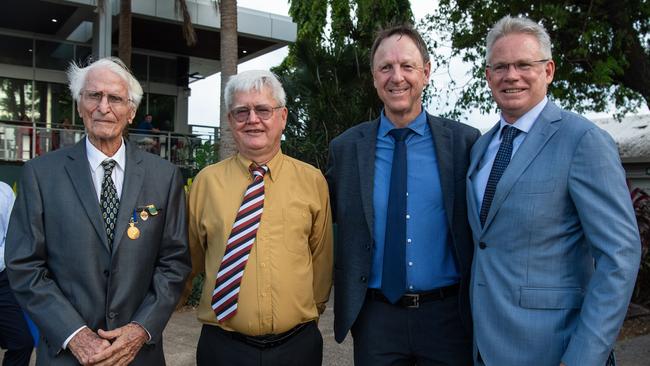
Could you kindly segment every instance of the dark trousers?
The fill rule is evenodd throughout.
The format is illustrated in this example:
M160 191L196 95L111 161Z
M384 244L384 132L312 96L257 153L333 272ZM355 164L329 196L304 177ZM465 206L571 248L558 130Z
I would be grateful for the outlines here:
M15 298L9 285L6 270L3 270L0 274L0 347L7 350L4 355L3 366L9 366L28 365L29 363L34 344L32 337L22 311Z
M367 297L359 316L352 328L355 366L409 366L413 365L424 366L472 366L472 339L461 323L457 294L443 299L421 303L419 308L405 308Z
M215 326L203 325L197 348L197 366L320 366L322 362L322 356L323 342L321 334L315 322L311 322L285 342L277 346L262 348L248 344L241 340L233 338L226 332Z

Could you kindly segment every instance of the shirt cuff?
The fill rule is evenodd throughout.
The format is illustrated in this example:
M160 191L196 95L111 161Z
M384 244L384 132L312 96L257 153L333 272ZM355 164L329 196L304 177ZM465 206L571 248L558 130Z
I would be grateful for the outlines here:
M136 324L142 328L147 334L148 338L146 342L146 343L150 342L152 338L151 335L147 329L141 324L135 321L133 321L130 323Z
M63 342L62 349L66 350L67 348L67 346L74 336L79 333L82 329L87 328L85 325L81 327L74 332Z

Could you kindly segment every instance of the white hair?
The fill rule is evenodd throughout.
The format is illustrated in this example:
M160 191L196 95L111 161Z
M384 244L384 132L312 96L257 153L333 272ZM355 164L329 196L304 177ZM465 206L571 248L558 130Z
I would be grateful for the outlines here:
M512 17L508 15L500 19L492 28L489 32L486 38L486 62L489 64L492 56L492 49L497 40L510 34L526 34L534 36L538 41L543 58L548 59L552 58L551 42L550 37L543 25L539 24L528 18L524 17Z
M118 57L108 57L97 60L83 68L73 61L67 71L67 75L69 80L69 88L75 101L79 102L81 93L86 83L86 79L89 71L100 68L105 68L116 74L126 82L128 91L128 97L137 109L141 101L143 93L143 89L138 81L131 73L124 63Z
M281 107L285 106L286 102L286 94L281 84L275 75L269 71L265 70L250 70L231 76L226 85L224 95L224 99L228 110L232 108L234 94L238 92L248 92L254 90L261 92L265 86L272 92L272 96Z

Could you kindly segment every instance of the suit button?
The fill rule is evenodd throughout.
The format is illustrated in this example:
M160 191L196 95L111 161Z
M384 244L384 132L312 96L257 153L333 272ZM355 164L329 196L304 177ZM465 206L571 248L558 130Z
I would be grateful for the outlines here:
M110 319L114 319L117 315L117 313L113 312L109 312L108 316Z
M362 283L366 283L367 281L367 280L366 276L362 276L361 275L360 280Z
M366 250L370 250L371 249L371 245L370 244L366 244L365 247Z
M104 270L103 273L105 277L109 277L110 272L108 270Z
M487 246L484 242L480 242L479 244L479 248L481 249L485 249Z

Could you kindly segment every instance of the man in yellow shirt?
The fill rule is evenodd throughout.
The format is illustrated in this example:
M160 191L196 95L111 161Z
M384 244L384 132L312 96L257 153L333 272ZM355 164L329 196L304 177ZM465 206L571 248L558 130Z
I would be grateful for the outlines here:
M288 113L285 103L285 92L276 77L268 71L247 71L231 77L226 87L225 100L229 110L228 119L239 153L201 171L194 180L189 198L189 235L195 274L205 270L206 275L197 316L203 325L197 348L197 365L320 365L322 361L322 338L316 323L328 300L332 279L332 224L327 184L321 172L312 166L282 154L280 144Z

